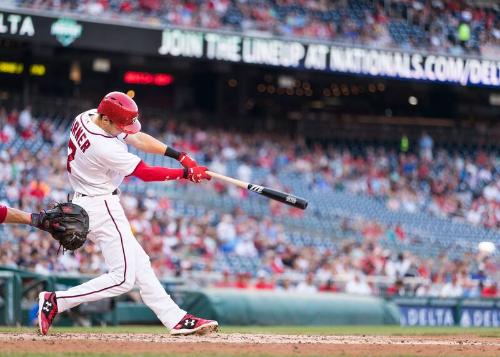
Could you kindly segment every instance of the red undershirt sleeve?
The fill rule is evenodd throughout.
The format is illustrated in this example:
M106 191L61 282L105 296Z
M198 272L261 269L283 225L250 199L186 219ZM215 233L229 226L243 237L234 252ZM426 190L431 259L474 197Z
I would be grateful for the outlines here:
M1 224L5 221L7 214L7 207L3 206L0 205L0 224Z
M130 176L136 177L145 182L159 181L176 180L184 177L184 169L177 169L160 167L154 166L150 166L145 163L141 160L134 170Z

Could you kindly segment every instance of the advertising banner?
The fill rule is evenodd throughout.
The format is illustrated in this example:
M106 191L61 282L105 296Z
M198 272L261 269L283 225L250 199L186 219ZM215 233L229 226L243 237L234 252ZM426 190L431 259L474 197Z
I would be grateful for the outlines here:
M162 36L162 41L157 53L164 55L227 61L238 63L257 64L281 67L376 76L414 80L456 83L462 85L479 85L500 86L500 61L495 61L437 55L425 55L417 53L409 53L314 43L307 43L296 41L289 41L273 38L263 38L173 29L164 29Z
M420 306L400 306L401 320L401 326L454 326L454 309L451 307L442 307Z
M20 14L0 11L0 37L8 37L48 44L48 45L159 56L167 56L269 66L301 70L311 70L327 72L434 82L453 83L464 86L471 85L500 86L500 60L493 60L422 53L374 49L303 40L291 40L282 38L249 36L235 33L181 29L177 28L135 27L80 20L75 18L39 16L32 14Z
M461 309L460 326L463 327L500 327L500 308L483 308L465 307Z
M393 301L398 305L400 313L400 322L402 326L449 326L472 327L500 327L500 300L492 299L451 299L429 298L397 298Z
M4 37L56 46L108 51L115 51L132 53L152 54L156 52L161 39L161 29L137 28L86 21L65 17L53 17L7 12L0 10L0 38Z

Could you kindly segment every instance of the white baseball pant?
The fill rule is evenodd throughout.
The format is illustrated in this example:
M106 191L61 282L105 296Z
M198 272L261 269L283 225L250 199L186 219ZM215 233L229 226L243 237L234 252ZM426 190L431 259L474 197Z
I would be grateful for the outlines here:
M152 309L159 319L167 328L172 329L187 313L177 305L166 292L156 276L151 266L149 258L134 236L119 200L119 195L105 195L93 197L76 197L72 202L83 207L89 215L90 223L89 239L93 240L100 248L109 272L66 291L56 291L58 312L62 312L85 302L89 302L120 295L129 291L137 284L139 288L142 299L147 306Z

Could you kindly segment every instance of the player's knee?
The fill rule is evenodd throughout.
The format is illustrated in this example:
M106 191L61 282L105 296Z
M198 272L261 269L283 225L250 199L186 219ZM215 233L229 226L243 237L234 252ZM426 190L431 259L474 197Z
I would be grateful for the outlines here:
M135 284L135 281L131 279L128 278L122 283L121 288L124 291L122 292L127 292L133 289Z
M116 283L116 287L121 290L122 294L123 293L130 291L134 286L135 282L135 275L130 272L125 273L125 271L121 270L117 270L110 272L110 274L112 278L115 282Z

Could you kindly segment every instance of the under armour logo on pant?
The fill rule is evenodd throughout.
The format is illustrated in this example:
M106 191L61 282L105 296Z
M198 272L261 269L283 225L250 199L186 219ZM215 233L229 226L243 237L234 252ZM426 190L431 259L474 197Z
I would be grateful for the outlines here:
M196 322L196 320L194 319L187 319L184 321L184 325L186 328L190 327L194 327Z
M44 311L49 312L51 307L52 307L52 303L48 302L46 302L43 308Z

